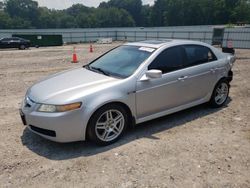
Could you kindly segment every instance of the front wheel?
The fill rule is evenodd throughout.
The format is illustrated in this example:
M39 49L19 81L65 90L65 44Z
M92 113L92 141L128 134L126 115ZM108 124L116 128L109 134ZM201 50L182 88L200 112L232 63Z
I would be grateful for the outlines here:
M113 104L109 105L107 105L97 110L91 118L87 129L88 138L92 141L99 145L107 145L111 144L115 142L121 137L125 130L128 124L128 116L125 109L119 105Z
M213 92L212 96L210 100L210 102L209 102L212 107L217 108L222 107L226 102L228 98L229 93L229 89L230 87L228 81L226 79L222 79L224 80L219 81L216 85Z

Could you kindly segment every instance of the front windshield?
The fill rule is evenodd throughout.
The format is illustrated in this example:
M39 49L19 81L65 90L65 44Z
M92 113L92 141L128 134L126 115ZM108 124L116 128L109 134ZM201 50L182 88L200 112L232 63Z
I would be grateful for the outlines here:
M131 76L142 63L152 54L155 49L151 48L142 47L134 46L128 46L124 45L116 48L104 55L99 58L93 62L89 65L89 69L94 70L96 70L110 76L116 76L124 78Z

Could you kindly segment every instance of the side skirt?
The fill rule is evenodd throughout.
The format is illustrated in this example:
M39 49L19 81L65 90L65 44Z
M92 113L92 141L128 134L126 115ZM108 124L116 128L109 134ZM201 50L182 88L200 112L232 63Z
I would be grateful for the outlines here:
M136 120L136 124L142 123L150 120L158 118L164 116L186 109L202 104L208 102L210 99L209 94L208 96L200 100L190 103L180 106L170 109L151 115L145 117L139 118Z

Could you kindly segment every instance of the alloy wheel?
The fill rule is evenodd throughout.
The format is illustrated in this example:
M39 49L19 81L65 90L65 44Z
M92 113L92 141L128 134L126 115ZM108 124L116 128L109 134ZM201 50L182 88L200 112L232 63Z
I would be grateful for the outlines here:
M105 142L109 142L112 141L118 137L122 132L124 128L125 120L125 119L123 115L120 111L114 109L110 109L110 110L105 111L99 118L96 123L95 128L96 136L101 140Z
M218 85L217 89L216 87L215 99L216 104L220 105L224 103L228 96L229 90L229 88L227 84L223 82L219 85Z

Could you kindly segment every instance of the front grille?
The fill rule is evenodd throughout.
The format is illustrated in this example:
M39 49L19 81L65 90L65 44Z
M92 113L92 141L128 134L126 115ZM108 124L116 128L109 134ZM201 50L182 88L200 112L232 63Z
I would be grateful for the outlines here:
M25 102L25 107L30 108L31 106L31 105Z
M56 132L51 130L44 129L36 127L32 125L29 125L32 130L38 133L48 136L52 137L56 137Z

